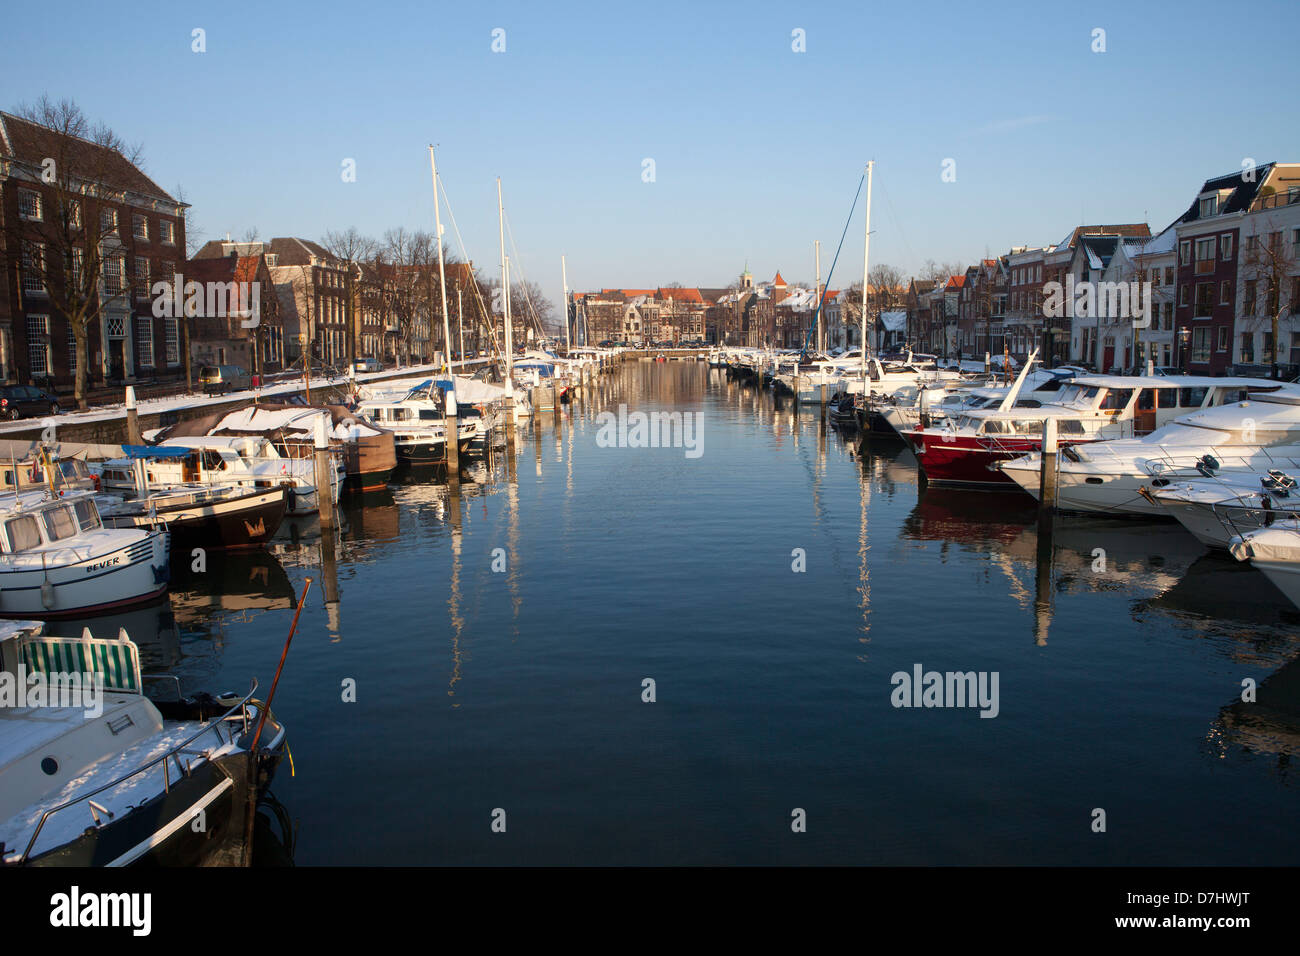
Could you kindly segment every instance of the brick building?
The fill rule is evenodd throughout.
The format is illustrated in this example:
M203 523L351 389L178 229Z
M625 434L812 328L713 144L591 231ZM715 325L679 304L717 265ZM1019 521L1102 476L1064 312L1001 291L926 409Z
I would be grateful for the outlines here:
M172 277L185 255L184 205L175 199L117 151L0 112L0 361L0 376L5 382L38 383L66 392L74 389L78 360L75 326L82 322L85 332L86 383L89 387L180 375L183 367L178 319L155 319L150 288L157 279Z

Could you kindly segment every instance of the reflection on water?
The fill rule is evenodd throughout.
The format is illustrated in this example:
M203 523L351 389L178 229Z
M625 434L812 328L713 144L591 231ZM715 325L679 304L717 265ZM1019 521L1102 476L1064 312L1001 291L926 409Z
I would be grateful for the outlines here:
M271 676L305 578L314 580L274 706L288 725L297 771L276 786L303 828L297 860L309 863L1287 863L1300 847L1286 766L1298 736L1296 613L1260 574L1228 558L1209 555L1175 523L1058 517L1050 542L1038 540L1036 505L1027 496L924 486L904 444L837 431L817 408L795 408L694 362L632 362L605 377L581 400L520 424L517 444L468 463L451 488L442 469L401 469L388 490L343 501L339 532L324 539L315 520L288 520L265 552L211 559L206 573L181 573L167 602L108 620L140 641L148 665L180 672L188 689L220 689ZM942 670L990 670L1001 674L1002 712L992 721L961 711L895 710L890 675L919 663ZM633 410L701 413L704 455L688 460L680 448L598 448L598 414L623 402ZM786 833L790 806L805 806L818 824L792 843ZM1101 841L1087 827L1092 806L1125 823ZM492 840L487 814L505 806L511 840ZM1247 678L1260 687L1257 703L1236 701ZM641 701L644 678L656 680L656 703ZM343 702L340 685L355 680L356 702Z

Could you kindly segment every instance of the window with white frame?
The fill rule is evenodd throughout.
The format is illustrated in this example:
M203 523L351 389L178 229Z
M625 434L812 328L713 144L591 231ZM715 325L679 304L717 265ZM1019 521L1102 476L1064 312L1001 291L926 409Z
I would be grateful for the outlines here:
M159 233L161 241L165 244L175 244L175 225L172 221L164 219L159 219Z
M124 258L119 256L105 256L103 264L103 272L105 293L110 296L120 295L123 290Z
M1180 264L1186 265L1190 263L1191 259L1191 240L1182 240L1179 245Z
M22 289L24 293L33 294L44 294L46 290L44 278L45 252L43 243L23 240L22 245Z
M180 361L180 353L178 329L178 322L176 318L166 318L164 322L165 344L165 360L168 365L177 365Z
M100 230L102 235L116 235L118 226L118 214L116 209L109 207L105 207L100 209Z
M75 372L77 365L77 355L76 338L74 330L70 322L69 324L67 337L69 364L69 371Z
M1199 218L1203 219L1213 217L1217 211L1217 196L1211 196L1199 199Z
M1215 249L1215 241L1213 237L1196 240L1196 261L1213 260Z
M133 216L133 236L135 240L147 242L149 238L148 221L145 216L137 214Z
M153 334L153 323L151 318L144 317L135 318L137 350L137 366L143 368L154 368Z
M29 373L33 376L44 376L49 374L50 368L49 341L49 315L29 315L26 322L29 366Z
M79 229L82 227L82 212L80 200L71 200L68 204L67 209L68 220L70 228Z
M84 286L84 251L80 248L74 247L72 251L72 282L75 289L82 290Z
M1231 259L1233 247L1233 235L1229 233L1220 235L1220 255L1222 260L1227 261Z
M43 207L41 194L33 190L20 189L18 195L19 218L30 221L43 221Z

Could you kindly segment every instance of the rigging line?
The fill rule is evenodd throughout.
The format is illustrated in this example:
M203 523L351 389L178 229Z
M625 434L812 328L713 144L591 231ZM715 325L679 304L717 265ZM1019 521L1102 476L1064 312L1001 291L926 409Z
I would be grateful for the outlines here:
M499 356L503 356L503 351L497 344L495 326L486 318L489 314L483 299L477 279L472 282L474 294L480 308L480 318L485 324L489 334L489 341L494 352ZM471 261L457 225L448 195L440 173L438 179L449 217L463 257L467 264Z
M539 316L532 300L527 281L522 265L522 260L519 256L513 235L508 214L505 217L506 232L509 239L512 251L520 264L520 279L521 287L535 326L540 337L545 338L545 333L542 328Z
M899 235L912 261L915 261L916 257L915 253L909 242L906 238L901 222L898 218L891 199L887 190L882 186L881 191L889 208L894 225L898 229Z
M826 294L830 287L831 279L851 221L866 177L865 172L860 179L857 190L837 248L836 253L827 276L825 286L821 293L814 316L814 320L810 327L800 354L800 361L806 355L809 342L813 331L819 323ZM866 292L864 288L864 309L866 300Z

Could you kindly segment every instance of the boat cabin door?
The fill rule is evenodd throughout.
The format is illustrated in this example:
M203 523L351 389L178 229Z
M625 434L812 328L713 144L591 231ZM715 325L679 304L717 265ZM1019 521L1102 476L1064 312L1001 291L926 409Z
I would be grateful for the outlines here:
M1134 411L1134 435L1143 435L1154 431L1157 427L1156 396L1156 389L1142 388L1139 393Z

